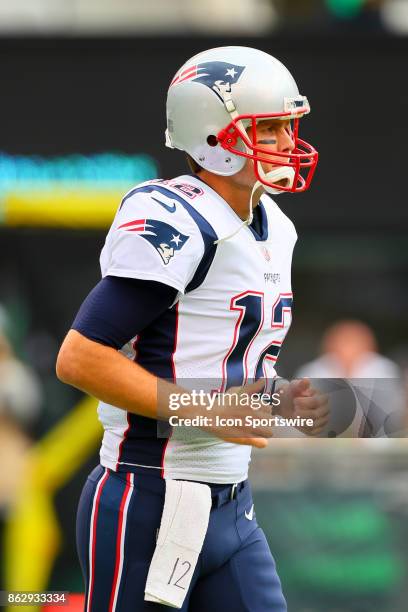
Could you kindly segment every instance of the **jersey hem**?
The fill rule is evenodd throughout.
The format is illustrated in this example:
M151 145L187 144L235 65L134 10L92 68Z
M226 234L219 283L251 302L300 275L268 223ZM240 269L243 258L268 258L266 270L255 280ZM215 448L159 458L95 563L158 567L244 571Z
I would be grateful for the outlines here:
M204 482L210 484L220 484L224 485L234 484L238 484L248 479L248 472L242 474L225 477L217 476L207 472L203 474L196 472L179 472L176 470L170 470L165 468L163 476L164 479L177 480L184 480L198 482Z
M203 473L195 472L187 472L165 469L162 476L162 466L151 466L122 462L110 461L108 458L100 456L100 463L102 467L112 470L114 472L119 472L119 465L125 466L129 469L123 469L122 472L131 472L148 474L153 475L161 479L182 480L197 482L204 482L210 484L219 484L223 485L238 484L248 479L248 472L227 476L220 476L214 475L208 472Z

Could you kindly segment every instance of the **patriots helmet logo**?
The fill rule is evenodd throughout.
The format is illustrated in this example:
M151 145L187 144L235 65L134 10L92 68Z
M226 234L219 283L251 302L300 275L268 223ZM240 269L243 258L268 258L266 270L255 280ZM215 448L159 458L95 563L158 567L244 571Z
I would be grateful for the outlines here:
M191 80L204 84L212 90L223 103L224 101L224 92L231 93L231 86L238 81L245 67L225 62L217 61L206 62L191 66L178 73L171 83L170 87L183 82Z
M167 265L174 256L175 252L180 250L190 237L185 235L172 226L164 222L151 219L138 219L121 225L117 228L129 232L135 232L151 244L159 254L164 264Z

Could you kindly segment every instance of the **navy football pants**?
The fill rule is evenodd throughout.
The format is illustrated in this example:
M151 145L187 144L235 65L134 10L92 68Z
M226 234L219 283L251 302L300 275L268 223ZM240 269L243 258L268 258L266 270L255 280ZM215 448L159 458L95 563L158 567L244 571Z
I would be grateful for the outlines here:
M149 567L155 547L164 501L165 481L157 475L117 473L98 466L90 475L84 487L79 504L77 522L77 545L86 587L86 612L165 612L175 608L144 601L144 589ZM257 524L255 515L251 518L252 497L248 480L238 486L235 499L231 499L231 485L211 485L213 502L207 535L181 612L286 612L287 608L273 559L263 532Z

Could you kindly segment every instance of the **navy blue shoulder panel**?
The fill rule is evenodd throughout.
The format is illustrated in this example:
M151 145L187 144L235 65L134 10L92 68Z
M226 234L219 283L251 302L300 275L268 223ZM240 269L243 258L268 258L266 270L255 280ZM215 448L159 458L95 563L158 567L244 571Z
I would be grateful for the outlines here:
M195 222L201 233L204 244L204 253L200 263L192 279L186 288L186 292L190 292L200 286L204 281L216 253L217 247L214 243L218 238L217 234L210 224L195 208L179 195L161 185L155 184L151 184L140 187L137 187L127 194L122 201L121 208L128 198L137 193L147 193L158 192L180 203L189 214ZM168 210L172 212L167 204L161 204ZM159 200L155 200L160 204Z
M253 212L254 217L251 225L248 226L257 241L266 241L268 237L268 223L267 214L263 204L260 201Z

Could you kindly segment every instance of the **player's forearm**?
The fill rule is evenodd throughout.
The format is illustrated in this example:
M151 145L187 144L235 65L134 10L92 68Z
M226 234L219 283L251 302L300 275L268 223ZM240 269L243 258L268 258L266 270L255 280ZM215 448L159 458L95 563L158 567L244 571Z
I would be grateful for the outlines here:
M113 348L97 343L86 338L74 330L70 330L61 348L57 361L57 375L60 380L77 388L103 401L133 413L153 418L167 419L171 413L168 406L166 389L170 392L180 390L176 386L159 379L134 362L130 360ZM162 392L158 394L158 384Z
M169 394L186 394L185 389L156 377L114 349L90 340L74 330L70 330L61 348L57 361L57 375L61 381L76 387L93 396L110 404L136 414L156 419L166 420L175 413L169 409ZM249 444L263 449L267 444L267 435L262 431L253 431L249 428L244 427L240 430L209 425L202 427L219 438L240 444ZM199 414L197 406L193 402L187 406L183 403L183 417L192 418ZM237 416L242 413L238 406L238 413L227 414L223 416ZM220 408L221 417L224 409Z

